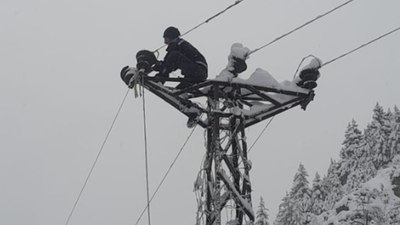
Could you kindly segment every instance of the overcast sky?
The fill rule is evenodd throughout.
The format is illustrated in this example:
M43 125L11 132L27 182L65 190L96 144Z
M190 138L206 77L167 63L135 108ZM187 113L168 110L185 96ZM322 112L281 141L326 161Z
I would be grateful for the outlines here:
M127 89L118 76L122 66L135 64L134 55L141 49L154 50L163 44L162 34L165 28L172 25L186 31L234 2L233 0L182 0L154 1L118 0L114 1L96 0L0 0L0 225L47 225L64 224ZM290 189L293 177L300 163L304 164L312 180L315 173L325 174L331 158L337 158L348 122L354 118L363 130L371 119L373 106L378 102L386 109L400 103L400 32L387 37L321 69L321 75L315 98L306 111L296 108L277 116L249 155L253 163L251 174L254 204L257 208L259 197L263 196L273 218L286 191ZM132 91L128 98L71 220L70 225L134 224L146 203L142 103L142 99L135 99ZM400 2L396 0L358 0L251 56L244 77L259 67L269 71L278 81L291 80L302 58L310 54L317 56L323 61L327 61L380 35L400 26ZM223 15L184 37L203 52L209 63L209 78L214 78L226 65L231 44L238 42L253 50L290 30L344 2L338 1L304 0L298 1L246 0ZM194 224L196 208L193 184L205 151L203 131L199 126L151 206L152 224ZM153 191L191 130L186 127L186 118L162 100L147 92L146 99L150 177L150 189ZM268 121L248 128L247 139L250 145ZM145 217L140 224L148 224Z

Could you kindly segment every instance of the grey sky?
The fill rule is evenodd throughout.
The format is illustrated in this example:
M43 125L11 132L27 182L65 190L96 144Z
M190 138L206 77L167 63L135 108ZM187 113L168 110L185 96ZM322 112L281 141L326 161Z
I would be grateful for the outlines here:
M65 1L53 0L1 0L0 8L0 224L15 225L25 224L40 225L64 224L127 88L118 77L122 66L135 64L134 57L137 51L143 49L153 50L162 45L162 33L168 25L177 26L184 32L231 4L233 0L106 1L74 0ZM271 214L275 214L281 199L289 188L299 163L304 163L312 181L315 172L325 174L330 158L337 158L347 123L354 117L362 130L370 120L373 106L378 102L386 109L400 103L400 49L399 45L400 33L396 33L349 56L322 68L315 99L304 112L298 108L277 116L249 155L253 163L252 178L254 206L258 206L258 198L262 195ZM88 224L134 224L145 203L144 145L142 127L142 99L134 99L131 92L69 225ZM325 62L382 34L400 26L400 2L396 0L358 0L263 50L252 55L248 61L249 68L244 77L259 67L269 71L278 81L291 80L302 57L313 54ZM230 46L237 41L249 48L254 49L344 2L312 0L292 1L246 0L217 19L184 37L204 53L210 66L209 78L214 78L226 65ZM196 203L192 185L198 171L205 150L202 130L198 128L152 205L152 224L171 223L194 224ZM185 117L160 99L147 92L146 96L151 190L155 188L191 130L185 127ZM251 144L268 121L248 129L248 143ZM146 224L145 218L140 224Z

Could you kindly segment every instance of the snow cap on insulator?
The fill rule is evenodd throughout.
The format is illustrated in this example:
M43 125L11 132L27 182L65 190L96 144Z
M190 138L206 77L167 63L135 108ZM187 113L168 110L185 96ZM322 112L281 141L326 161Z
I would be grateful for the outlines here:
M236 43L231 46L231 52L228 58L229 61L228 65L229 69L228 70L234 74L236 75L243 72L247 69L247 65L245 61L248 57L248 54L250 50L246 47L239 43Z
M313 89L318 86L316 82L320 76L319 68L320 70L322 63L322 62L319 58L313 57L311 61L305 66L301 69L300 73L297 79L297 85L304 88L309 89Z

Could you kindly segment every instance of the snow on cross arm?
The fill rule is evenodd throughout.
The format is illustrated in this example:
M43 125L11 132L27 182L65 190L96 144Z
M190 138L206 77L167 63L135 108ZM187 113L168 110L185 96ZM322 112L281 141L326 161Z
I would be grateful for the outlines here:
M223 81L235 83L239 83L252 85L272 88L280 90L284 90L305 93L309 93L309 90L300 87L296 85L296 79L292 81L288 81L286 80L280 83L267 71L263 69L258 68L252 73L248 79L243 79L235 76L231 71L233 71L233 66L235 62L235 58L246 60L250 51L248 48L239 43L236 43L231 46L231 51L228 57L228 64L225 69L222 70L215 80L219 81ZM316 67L320 61L317 59L302 69Z

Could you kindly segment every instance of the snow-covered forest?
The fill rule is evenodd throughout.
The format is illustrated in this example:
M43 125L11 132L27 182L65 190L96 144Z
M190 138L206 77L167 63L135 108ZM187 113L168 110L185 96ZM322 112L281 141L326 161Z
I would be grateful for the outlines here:
M338 159L331 159L330 165L326 175L315 174L311 181L304 165L300 164L294 176L292 187L282 199L274 225L301 225L305 224L314 225L400 225L400 110L395 106L393 110L389 109L385 111L378 103L373 110L372 120L362 132L357 123L354 119L348 124Z

